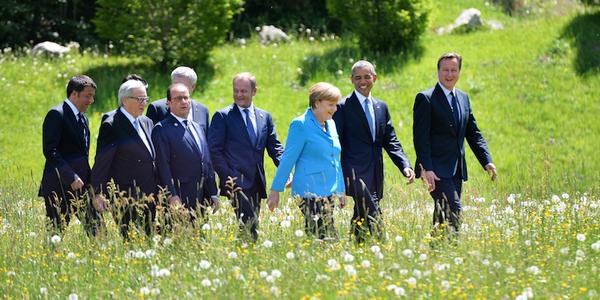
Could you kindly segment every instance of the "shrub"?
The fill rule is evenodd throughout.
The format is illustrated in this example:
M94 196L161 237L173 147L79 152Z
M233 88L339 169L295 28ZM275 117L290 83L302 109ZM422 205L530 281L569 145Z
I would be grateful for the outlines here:
M77 41L84 47L90 46L96 43L97 39L94 34L93 27L90 21L94 14L94 0L83 0L73 1L69 0L57 1L43 0L39 1L25 0L2 0L0 7L0 48L25 46L48 40L64 44L70 41Z
M429 12L429 2L425 0L377 0L373 1L355 0L327 0L327 8L331 15L340 20L345 30L357 36L361 45L365 45L371 50L389 52L395 50L401 50L409 48L415 44L427 27L427 23Z
M230 27L234 15L239 12L242 0L162 0L152 1L134 0L130 1L112 0L98 0L97 14L94 20L100 37L113 41L117 48L128 54L132 54L147 58L159 64L163 70L176 65L199 66L207 61L210 50L222 43Z

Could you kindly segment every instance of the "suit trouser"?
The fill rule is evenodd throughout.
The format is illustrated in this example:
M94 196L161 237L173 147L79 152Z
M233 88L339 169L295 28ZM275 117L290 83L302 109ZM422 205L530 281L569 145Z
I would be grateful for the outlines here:
M329 197L317 198L303 198L299 207L303 213L305 220L305 232L316 235L318 238L322 239L329 235L330 236L337 237L333 216L334 201L330 195Z
M372 235L381 235L381 210L379 204L379 198L377 194L371 192L362 180L357 180L354 185L355 190L354 193L354 213L351 220L352 230L357 239L358 242L362 241L368 231Z
M71 197L67 197L67 199L56 194L49 196L43 196L44 199L47 219L49 220L54 231L59 232L63 231L69 224L73 213L81 221L83 222L84 228L88 235L95 235L101 222L99 215L93 207L88 199L88 192L82 193L78 191L73 194L69 193Z
M113 211L113 217L120 230L121 234L125 240L129 240L130 222L138 229L143 229L147 236L151 236L154 231L154 226L156 214L156 205L154 200L147 200L142 197L131 197L124 196L124 197L115 199L113 203L114 206Z
M255 182L251 188L242 190L235 193L232 199L232 205L235 211L238 222L240 222L240 229L249 231L254 241L259 237L257 231L259 219L261 202L260 192L262 188L260 182Z
M448 225L454 227L455 230L458 230L460 226L460 217L462 209L460 200L462 189L462 174L459 167L456 173L452 178L442 178L438 181L436 181L436 189L430 193L435 203L433 222L434 225L441 224L448 222Z

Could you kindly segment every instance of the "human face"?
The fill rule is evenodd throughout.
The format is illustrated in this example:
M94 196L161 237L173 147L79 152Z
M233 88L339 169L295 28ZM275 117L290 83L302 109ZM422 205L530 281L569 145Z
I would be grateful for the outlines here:
M134 89L130 97L125 97L122 101L124 109L135 118L139 117L143 112L148 100L147 93L146 95L146 90L143 86L138 88Z
M337 101L333 100L319 100L314 103L315 108L312 108L312 111L315 116L319 122L319 123L323 124L326 120L331 120L333 116L337 109Z
M181 118L187 118L189 114L191 103L190 95L187 88L183 85L174 85L171 89L171 100L166 102L171 112L177 116Z
M85 87L82 91L78 92L76 91L72 91L71 95L69 98L71 101L77 108L79 112L86 112L89 106L94 102L94 98L96 89L88 86L89 87Z
M252 89L250 81L246 78L239 78L234 81L233 86L233 95L235 103L239 106L243 108L248 108L252 104L253 98L256 93L256 88Z
M457 58L445 58L440 61L440 66L438 70L438 77L439 81L446 89L451 90L453 89L460 76L460 72L458 60Z
M351 78L352 83L357 91L364 96L369 96L369 95L374 83L377 79L377 75L372 73L368 68L357 68L352 75Z

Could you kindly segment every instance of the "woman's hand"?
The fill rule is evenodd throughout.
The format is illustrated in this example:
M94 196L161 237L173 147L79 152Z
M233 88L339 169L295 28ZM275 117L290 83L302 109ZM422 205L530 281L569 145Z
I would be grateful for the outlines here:
M276 207L277 209L279 202L279 192L274 190L271 190L269 195L268 198L268 207L271 212L273 212Z

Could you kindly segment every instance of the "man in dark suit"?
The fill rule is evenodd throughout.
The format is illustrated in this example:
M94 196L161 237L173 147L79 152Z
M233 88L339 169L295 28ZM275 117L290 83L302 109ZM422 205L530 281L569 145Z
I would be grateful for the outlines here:
M171 74L171 84L180 83L184 84L188 89L191 96L196 88L197 75L193 69L184 66L180 66L173 70ZM199 125L206 135L209 125L209 111L207 107L193 99L191 100L192 105L187 117L188 120L192 120ZM146 115L148 117L156 124L161 121L169 115L169 107L167 104L167 99L163 99L157 100L149 104Z
M98 211L102 212L108 209L107 195L111 197L114 207L113 212L116 222L120 227L121 233L127 240L129 229L129 221L139 226L143 226L147 235L151 234L155 215L155 202L158 190L158 183L155 165L155 152L151 139L151 135L153 124L151 120L141 115L148 100L144 84L137 80L129 80L122 84L119 89L120 108L109 113L103 120L99 131L95 161L92 171L92 184L95 194L93 205ZM109 182L113 182L117 189L113 191L108 188Z
M352 196L355 202L352 220L352 228L358 242L362 242L367 232L382 239L381 209L379 203L383 196L384 169L382 152L384 148L391 159L410 183L414 181L414 172L395 133L391 118L386 103L372 96L371 90L378 77L374 67L370 62L361 60L355 63L352 68L351 80L355 88L352 94L338 104L338 109L333 118L336 124L342 149L341 156L342 167L345 179L347 195Z
M461 205L460 201L462 182L467 180L467 170L465 158L464 140L466 139L480 163L491 176L492 181L496 179L496 169L485 141L478 127L471 108L469 98L467 94L455 88L456 83L459 79L462 62L461 56L455 53L448 53L441 56L437 63L439 81L435 86L416 95L413 111L414 115L413 132L414 144L416 152L417 177L422 177L427 184L430 193L435 202L434 226L448 222L451 228L458 231L460 224Z
M43 125L43 152L46 159L41 184L38 195L44 198L47 217L52 224L52 230L58 233L68 226L71 216L74 212L83 221L88 233L94 234L99 221L98 217L93 210L89 209L89 202L86 198L85 187L89 185L90 175L89 155L90 139L89 123L85 113L94 100L96 85L90 77L83 75L78 75L70 79L66 91L67 97L62 104L52 108L46 115Z
M156 150L158 171L161 186L169 193L168 200L171 206L182 205L190 211L191 219L195 220L195 212L199 212L203 217L207 206L212 206L216 210L219 204L218 192L205 134L195 122L187 119L192 102L187 87L181 83L171 84L167 91L167 103L170 112L168 116L154 127L152 134L152 140ZM205 198L212 199L208 203Z
M210 151L214 168L219 175L221 195L231 198L237 217L243 224L242 228L249 230L253 241L257 240L257 228L260 209L260 200L266 198L266 182L264 168L264 150L266 149L274 164L278 165L284 149L277 137L271 115L267 112L254 106L253 99L257 92L256 79L252 74L244 72L235 76L233 80L233 95L235 103L216 112L213 116L208 136ZM235 178L235 185L242 190L234 193L226 184L228 178Z

